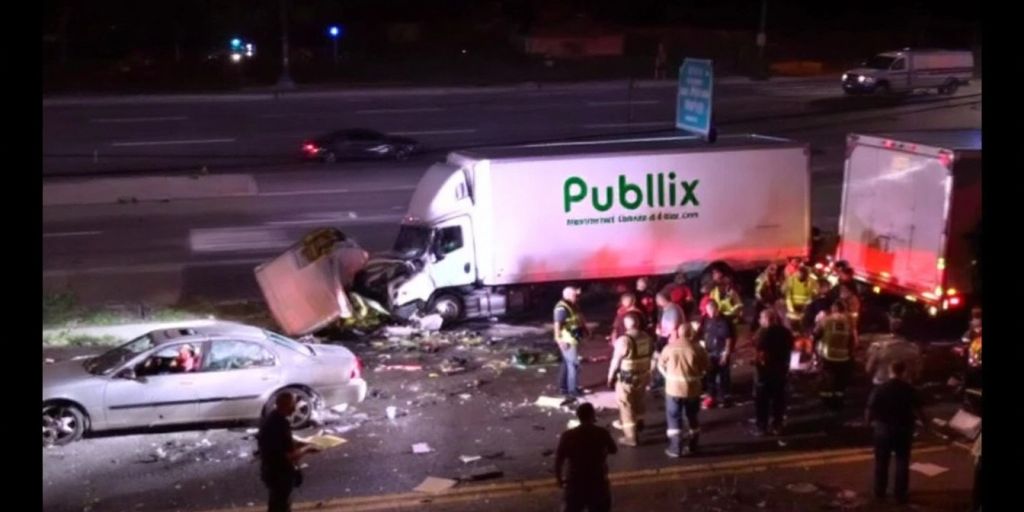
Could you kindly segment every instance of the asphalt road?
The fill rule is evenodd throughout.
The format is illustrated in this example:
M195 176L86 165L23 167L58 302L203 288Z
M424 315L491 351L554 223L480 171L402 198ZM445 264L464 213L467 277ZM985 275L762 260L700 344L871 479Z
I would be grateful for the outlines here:
M428 476L454 478L491 464L504 473L494 482L504 484L551 479L553 463L551 453L572 412L533 405L539 395L557 396L554 384L558 366L507 367L511 352L526 346L551 351L550 335L539 322L526 327L476 326L470 333L453 332L443 336L455 343L434 352L354 342L346 344L363 358L371 396L326 425L327 431L348 440L346 444L306 459L305 483L295 497L316 509L316 503L408 492ZM261 505L265 497L252 454L256 442L243 428L109 436L89 439L67 446L43 450L44 510L53 512L155 510L206 510ZM711 463L753 467L759 458L815 453L819 458L838 450L861 450L870 444L870 431L860 423L869 381L858 371L846 416L833 424L823 419L810 376L793 377L786 431L782 437L757 438L751 435L751 351L747 342L740 342L733 371L735 407L701 412L701 455L680 460L666 458L662 402L648 395L648 425L638 449L623 448L610 461L611 472L638 475L696 469ZM609 347L600 336L584 344L581 384L603 394ZM928 386L926 415L948 420L958 407L943 386ZM437 364L452 355L468 359L469 372L452 376L438 375ZM530 493L500 510L542 510L546 493ZM944 370L943 347L931 347L924 372L933 382ZM832 478L830 466L802 471L789 482L825 482ZM958 470L952 477L962 491L969 478L969 463L924 458ZM604 321L599 333L605 334L612 300L584 306L593 319ZM847 474L844 486L866 495L870 472ZM926 429L916 441L933 445L947 444ZM606 427L618 416L614 409L599 414L599 423ZM481 455L496 452L493 457L464 464L459 456ZM412 454L413 443L428 443L432 453ZM389 365L422 365L422 370L405 371L388 369ZM395 405L400 413L395 420L387 420L384 408ZM350 510L345 506L331 506L325 510ZM914 486L924 477L914 474ZM802 467L816 467L810 459ZM366 510L394 510L380 506Z
M437 152L402 162L357 162L323 165L298 163L289 157L256 166L214 168L210 171L253 172L260 190L260 196L130 204L47 207L43 213L44 289L72 288L86 301L137 300L172 302L181 299L237 300L259 297L251 271L256 264L272 256L312 228L328 225L340 227L372 252L389 247L419 176L444 154ZM840 97L831 83L798 83L724 87L720 98L724 133L756 132L793 138L812 145L812 223L825 231L835 231L838 220L845 141L847 132L981 126L980 89L976 85L961 92L965 97L953 99L926 94L894 99ZM533 110L542 101L526 92L516 96L456 98L396 98L384 113L358 115L433 125L411 125L422 131L451 131L470 123L478 133L422 135L437 146L585 134L591 131L586 125L625 115L627 107L611 99L620 92L603 91L559 93L548 109ZM88 145L93 139L113 140L133 136L137 140L173 137L177 126L227 126L241 121L231 116L247 109L283 109L281 104L271 102L200 105L177 104L46 108L45 148ZM306 133L309 123L325 122L326 114L314 115L312 100L291 100L305 124L281 120L246 127L269 136L270 130L283 130L265 145L288 154L290 137ZM640 100L638 123L672 116L671 91L654 89L636 92ZM106 116L171 116L173 109L194 108L184 115L189 120L128 123L96 123L84 132L72 129L110 109ZM205 145L167 145L160 150L195 159L210 148ZM438 105L439 113L408 113L411 108L434 108L421 105ZM60 160L84 173L80 160ZM659 129L654 125L635 124L632 129ZM147 157L143 161L158 166L161 158ZM122 152L141 151L137 148L119 148ZM482 115L488 109L507 109ZM629 129L617 127L592 131Z

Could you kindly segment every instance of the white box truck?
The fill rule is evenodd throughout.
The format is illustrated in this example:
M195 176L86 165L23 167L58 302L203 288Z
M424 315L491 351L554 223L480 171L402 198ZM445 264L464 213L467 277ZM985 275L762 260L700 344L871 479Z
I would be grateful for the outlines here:
M786 258L808 256L810 229L810 183L808 146L782 139L753 135L722 136L712 145L694 137L675 136L658 138L558 143L465 150L451 153L446 162L433 165L418 183L392 252L372 257L357 285L402 317L436 311L448 320L502 315L528 302L530 293L540 285L559 286L584 281L671 274L675 272L700 273L713 264L724 264L736 271L755 268Z
M842 75L842 87L847 94L870 93L908 92L918 89L935 89L944 94L954 94L959 86L968 84L974 73L974 61L972 52L968 51L908 49L900 51L882 53L864 61L860 67L849 70Z
M941 130L867 135L851 134L848 138L838 243L835 259L847 261L857 278L868 283L877 293L893 294L924 306L933 317L941 312L961 312L980 292L977 250L981 227L981 130Z

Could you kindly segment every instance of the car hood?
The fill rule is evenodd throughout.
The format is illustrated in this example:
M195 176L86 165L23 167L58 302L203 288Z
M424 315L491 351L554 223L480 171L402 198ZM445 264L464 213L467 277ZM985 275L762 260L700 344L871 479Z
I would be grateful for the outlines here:
M85 370L84 364L87 360L77 359L50 364L43 364L43 385L44 391L47 389L71 385L97 378Z

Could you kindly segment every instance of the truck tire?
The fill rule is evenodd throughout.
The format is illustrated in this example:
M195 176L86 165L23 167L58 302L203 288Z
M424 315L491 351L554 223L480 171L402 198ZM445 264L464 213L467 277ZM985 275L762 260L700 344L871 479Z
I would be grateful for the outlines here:
M947 80L945 84L939 88L939 93L946 95L953 95L957 92L959 85L958 81L952 78Z
M428 309L428 313L438 313L444 320L444 322L452 322L461 320L464 315L464 306L460 298L456 295L452 293L441 293L434 297L430 302Z
M874 94L882 96L889 96L891 93L891 88L888 82L882 82L878 83L873 90Z

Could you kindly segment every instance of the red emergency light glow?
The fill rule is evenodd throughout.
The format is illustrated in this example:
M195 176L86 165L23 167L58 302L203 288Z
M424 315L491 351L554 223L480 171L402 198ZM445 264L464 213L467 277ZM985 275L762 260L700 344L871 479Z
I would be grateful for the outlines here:
M303 145L303 149L307 152L311 153L315 153L318 149L316 145L311 143L307 143Z
M949 302L951 306L958 306L962 303L960 297L958 297L954 296L949 299Z
M947 168L951 167L953 160L953 155L947 152L941 152L939 155L939 160L942 165Z
M892 148L896 145L895 144L893 141L889 140L884 140L883 142L883 146L886 148Z

